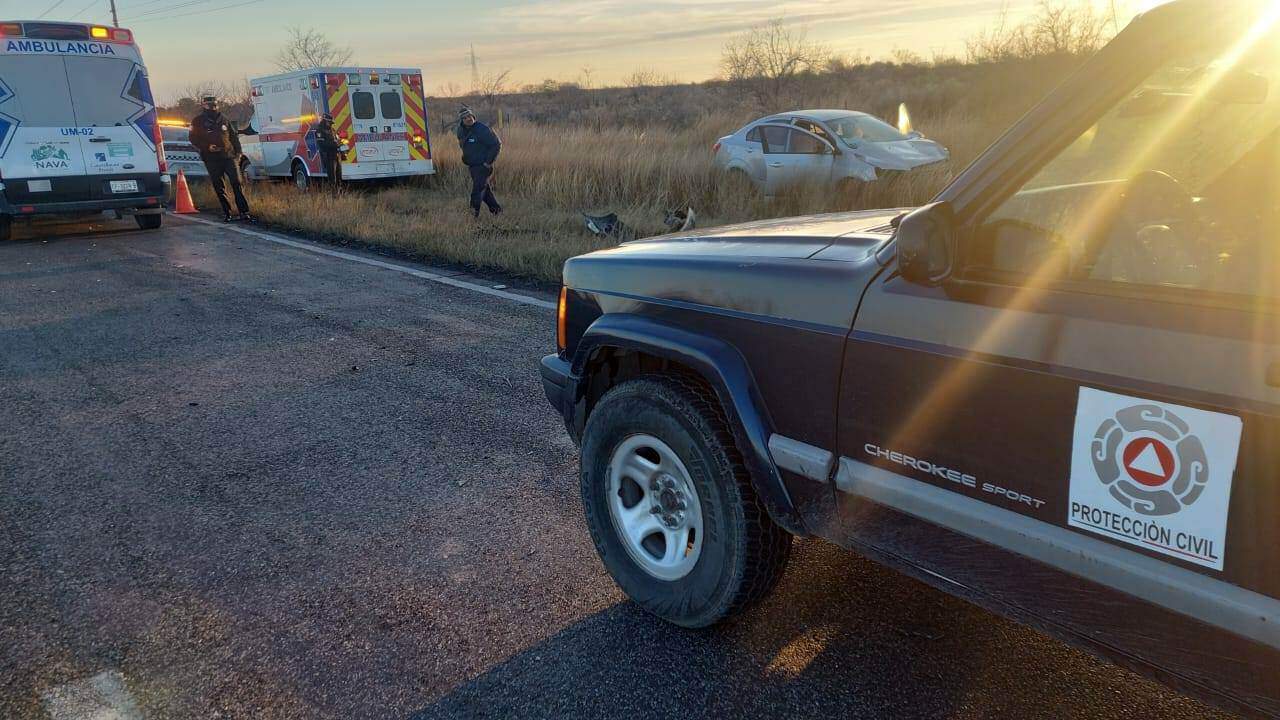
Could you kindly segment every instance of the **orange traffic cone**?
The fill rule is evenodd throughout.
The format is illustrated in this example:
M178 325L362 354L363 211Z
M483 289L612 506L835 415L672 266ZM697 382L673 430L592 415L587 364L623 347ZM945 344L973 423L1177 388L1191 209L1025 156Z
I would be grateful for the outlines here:
M185 175L182 169L179 169L175 190L175 207L173 211L176 214L192 214L199 213L193 202Z

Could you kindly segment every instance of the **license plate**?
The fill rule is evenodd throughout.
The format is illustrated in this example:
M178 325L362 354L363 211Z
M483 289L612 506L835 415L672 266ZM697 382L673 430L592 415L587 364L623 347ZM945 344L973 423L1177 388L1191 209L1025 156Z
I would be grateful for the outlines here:
M123 181L110 181L110 188L113 193L129 193L138 192L138 185L136 180L127 180Z
M33 193L38 192L51 192L51 180L32 180L27 182L29 192Z

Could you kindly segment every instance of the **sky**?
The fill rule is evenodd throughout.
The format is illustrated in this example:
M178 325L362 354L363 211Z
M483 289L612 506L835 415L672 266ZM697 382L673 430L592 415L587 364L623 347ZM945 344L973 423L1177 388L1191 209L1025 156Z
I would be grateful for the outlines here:
M132 28L145 56L156 97L161 103L175 99L182 89L210 81L226 81L274 73L273 59L294 25L317 28L340 45L352 48L355 65L422 67L429 93L453 83L464 91L471 87L470 47L474 45L481 75L506 71L516 86L549 79L584 82L593 86L617 84L640 68L688 83L716 76L722 47L731 36L778 16L838 53L883 59L899 47L929 57L938 54L963 54L964 39L995 24L1005 10L1014 21L1029 15L1037 0L541 0L366 0L354 3L331 0L116 0L121 26ZM109 0L0 0L0 19L32 19L44 12L48 20L110 21Z

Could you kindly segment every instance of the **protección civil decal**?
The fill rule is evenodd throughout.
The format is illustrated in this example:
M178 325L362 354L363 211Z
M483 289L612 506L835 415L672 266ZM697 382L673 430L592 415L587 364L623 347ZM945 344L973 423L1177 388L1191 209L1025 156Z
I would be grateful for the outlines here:
M1070 526L1216 570L1223 570L1229 502L1243 424L1238 417L1126 396L1081 387L1079 394L1073 441L1068 516Z

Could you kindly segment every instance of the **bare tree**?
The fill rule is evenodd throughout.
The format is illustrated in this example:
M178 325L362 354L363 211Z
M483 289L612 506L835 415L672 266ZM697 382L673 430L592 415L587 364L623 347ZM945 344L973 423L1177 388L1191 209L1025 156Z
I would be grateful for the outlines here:
M760 101L776 106L798 76L803 73L821 70L831 57L830 51L822 45L808 41L806 29L788 27L780 18L750 29L726 43L722 53L721 65L727 79L748 86Z
M475 97L479 97L491 104L497 96L502 95L508 92L510 68L499 72L487 73L478 79L476 86L470 94Z
M437 96L444 98L457 98L463 96L463 91L461 85L456 82L450 81L439 86L437 90Z
M669 76L663 75L653 68L642 67L636 69L622 80L622 86L635 89L639 88L668 86L676 84L676 80Z
M277 54L275 60L276 67L282 72L287 72L317 67L340 66L348 64L351 60L352 52L350 48L337 46L332 40L315 28L304 29L300 26L288 27L289 41Z
M242 79L228 82L208 81L189 83L178 92L173 104L164 110L181 118L188 118L200 113L200 99L206 95L212 95L218 98L221 111L229 118L238 122L246 122L253 114L251 87L247 80Z
M890 54L891 62L896 65L903 66L925 65L927 62L921 54L906 48L894 48Z
M1056 55L1087 55L1097 51L1111 36L1118 24L1112 13L1100 13L1089 3L1067 0L1040 0L1035 14L1026 21L1016 24L1010 23L1007 8L1003 11L997 24L993 27L969 38L966 42L966 53L969 61L974 63Z

